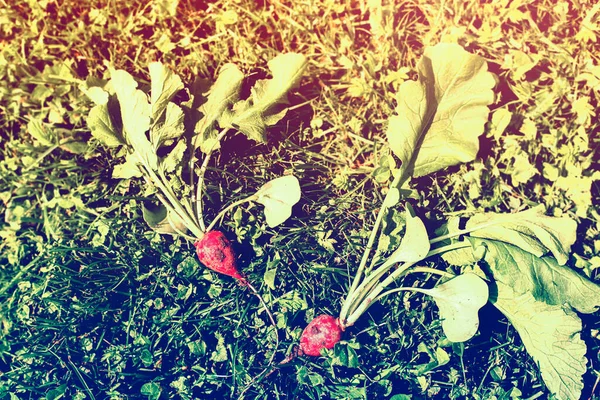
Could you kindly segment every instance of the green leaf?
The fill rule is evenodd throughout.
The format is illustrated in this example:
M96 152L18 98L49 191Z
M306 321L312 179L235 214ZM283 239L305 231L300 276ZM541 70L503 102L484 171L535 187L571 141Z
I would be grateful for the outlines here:
M287 102L287 92L298 83L307 64L306 58L302 54L292 53L286 53L278 56L267 63L272 75L272 79L260 80L255 83L251 90L251 95L249 99L240 101L234 104L232 111L226 110L218 123L223 127L230 126L237 129L255 141L264 142L266 127L276 123L285 116L285 111L275 109L278 104Z
M263 274L263 279L265 283L271 290L275 290L275 279L277 271L276 267L265 271L264 276Z
M292 207L300 200L301 194L301 190L298 179L292 175L287 175L272 180L263 185L255 194L256 201L264 206L264 212L268 226L272 228L286 221L292 215Z
M211 353L210 360L216 362L222 362L227 361L228 356L227 355L227 349L225 345L225 340L223 336L220 332L215 332L215 336L217 340L216 350Z
M393 206L397 205L401 197L400 191L396 188L391 188L390 187L389 192L386 196L383 204L381 205L388 208L395 207Z
M463 342L470 339L477 331L479 325L478 310L487 303L489 295L488 285L485 281L475 274L471 273L465 273L454 278L432 289L421 289L418 291L427 294L433 297L435 302L439 309L440 317L442 320L442 327L448 339L453 342Z
M151 97L152 117L153 121L159 120L163 112L167 107L170 101L176 93L183 89L184 85L179 76L175 74L163 64L159 62L153 62L149 64L149 72L151 79Z
M145 133L150 129L150 122L151 108L146 94L140 90L137 90L137 83L130 74L123 70L113 70L111 73L111 81L119 102L123 127L123 134L127 142L148 167L155 169L157 168L157 156Z
M451 265L460 266L472 265L476 263L484 256L470 247L466 248L461 248L445 252L441 254L442 259ZM460 221L460 217L451 217L444 225L435 232L437 236L452 234L459 236L460 232L459 225ZM448 244L452 241L448 240L442 243Z
M142 172L137 164L139 164L133 155L127 153L126 161L122 164L115 166L113 170L112 177L116 179L129 179L135 177L142 177Z
M51 146L54 144L55 138L51 131L45 127L43 123L38 119L33 118L29 120L27 126L27 130L30 135L37 140L44 146Z
M419 217L413 215L412 207L407 203L405 212L406 230L398 248L392 253L380 268L384 268L393 264L403 262L416 262L424 259L430 249L430 244L428 234L425 225Z
M471 231L469 236L481 238L497 240L513 244L534 255L540 257L551 251L559 264L564 265L568 259L570 250L576 239L577 222L567 217L556 218L544 215L544 207L536 207L531 209L517 213L511 214L483 213L475 215L469 219L465 229Z
M102 88L98 86L88 86L86 81L86 84L80 85L80 89L84 92L85 95L97 105L104 105L108 103L109 98L109 94Z
M162 389L160 385L154 382L146 382L140 389L140 393L143 395L147 396L148 400L158 400L160 397L162 390Z
M103 144L108 147L116 147L126 143L125 141L115 128L109 114L109 109L108 104L95 105L90 111L87 118L87 124L94 138Z
M218 143L214 142L217 135L213 134L215 122L221 117L224 111L239 99L239 94L244 75L235 64L228 63L222 67L216 80L210 90L206 101L199 109L203 116L201 120L196 124L195 130L196 136L194 142L194 149L200 148L202 152L207 153L213 149L218 147Z
M397 115L390 118L388 129L386 133L391 150L402 162L400 173L407 177L411 176L420 177L459 163L473 160L476 156L479 146L478 137L482 134L484 125L487 121L489 112L488 105L494 102L494 94L492 90L496 83L494 75L487 71L487 64L483 58L469 53L459 45L442 43L426 49L424 54L417 66L419 81L406 81L399 88L398 96Z
M184 141L179 141L176 146L172 149L166 157L161 160L161 165L165 172L174 172L182 163L185 153L187 146Z
M152 204L142 204L142 213L145 221L151 229L160 234L179 235L181 232L186 233L187 229L184 223L175 215L169 212L165 206L161 204L157 205Z
M164 116L165 116L164 120L151 130L151 141L155 149L159 148L167 142L181 137L185 131L184 120L184 114L182 109L174 103L168 103L166 106Z
M494 279L512 287L516 294L531 293L536 300L543 301L548 304L561 306L568 305L583 313L594 313L600 306L600 286L592 282L567 266L561 265L552 257L548 256L542 257L536 257L518 247L505 243L496 241L476 239L469 239L475 246L484 245L487 249L484 258L494 275Z
M583 313L594 313L600 306L600 286L590 281L569 268L558 264L556 260L550 256L536 257L515 246L497 241L477 239L469 239L472 243L485 245L487 249L484 257L497 286L497 299L491 301L501 312L505 314L518 331L528 352L539 365L542 376L549 390L556 395L558 399L577 399L581 397L582 376L586 371L586 347L580 336L582 325L578 316L572 311L571 307Z
M555 395L557 400L569 400L581 398L581 393L583 386L582 377L586 370L586 344L581 340L580 333L582 326L581 320L574 312L566 310L559 306L553 306L536 300L528 293L517 295L509 286L498 284L498 298L494 304L509 320L519 334L527 351L538 365L544 381L549 391Z
M280 308L285 309L285 311L294 312L307 309L308 305L306 301L298 290L293 290L286 293L277 299L276 302L279 303Z

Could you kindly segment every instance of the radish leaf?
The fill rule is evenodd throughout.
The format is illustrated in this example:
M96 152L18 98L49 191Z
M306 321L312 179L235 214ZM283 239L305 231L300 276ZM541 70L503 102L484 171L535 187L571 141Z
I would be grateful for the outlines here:
M286 110L276 110L276 105L287 102L287 92L298 83L307 63L306 59L303 55L295 53L286 53L278 56L267 62L273 76L272 79L258 80L252 88L250 97L234 104L232 110L225 109L218 123L223 127L231 126L257 142L264 142L266 127L273 125L285 116Z
M166 157L161 160L161 164L165 172L174 172L181 164L187 147L185 141L179 141Z
M498 298L494 304L509 320L517 331L527 351L538 365L543 379L549 391L553 393L558 400L580 399L583 386L581 378L586 371L586 346L580 336L582 325L580 318L573 312L556 305L549 305L542 301L536 301L530 293L516 295L509 286L498 282Z
M86 121L92 135L103 144L108 147L117 147L125 143L125 142L120 133L118 133L114 126L109 113L108 104L103 104L101 105L96 105L90 110Z
M469 236L485 239L491 239L506 242L517 246L523 250L540 257L550 251L559 263L563 266L568 259L571 245L576 241L577 222L567 217L560 218L543 215L543 207L536 207L525 211L513 214L480 213L475 215L469 219L466 225L466 230L472 230Z
M160 62L153 62L149 64L149 72L151 80L151 95L152 117L153 121L155 122L160 119L163 112L168 106L170 101L176 93L183 89L184 85L179 76L174 73Z
M484 58L468 53L460 45L443 43L426 49L417 66L419 81L406 81L400 86L397 98L396 116L391 116L386 134L391 150L402 162L400 172L405 179L411 176L420 177L459 163L473 160L476 156L479 145L478 138L483 132L484 125L488 118L489 111L488 107L494 100L493 88L496 82L493 74L487 71L487 65Z
M586 347L579 334L582 328L581 321L572 309L585 313L594 313L600 306L600 286L588 280L571 269L561 265L552 257L536 257L515 246L492 240L470 239L473 244L484 244L487 248L484 258L496 283L498 290L497 300L491 302L507 316L519 333L528 352L538 362L542 376L549 390L560 399L580 398L582 386L582 376L586 370Z
M464 229L459 229L459 218L450 218L443 228L439 230L438 234L458 237L462 234L483 239L490 239L512 244L527 252L539 257L551 252L561 266L565 264L569 256L570 249L576 239L577 223L569 218L565 217L551 217L543 214L544 207L540 206L528 210L512 214L486 213L475 214L468 220ZM442 257L448 262L454 265L464 265L478 261L472 257L473 250L469 249L460 249L444 253Z
M407 203L406 207L405 216L406 230L398 248L391 254L381 268L397 263L404 262L416 262L425 258L430 249L430 244L428 234L425 225L419 217L413 215L412 207Z
M140 90L137 90L137 83L130 74L123 70L111 71L111 81L119 102L123 127L123 134L127 142L133 149L137 156L152 169L156 169L157 165L157 156L145 133L150 129L150 118L151 108L146 94Z
M486 282L478 276L472 273L465 273L454 278L432 289L421 291L433 297L435 302L439 309L440 317L442 320L442 327L448 339L453 342L463 342L470 339L477 331L479 325L478 310L487 303L489 294L488 286Z
M292 213L292 208L300 199L301 195L301 191L298 179L292 175L287 175L272 180L263 185L255 194L256 201L264 206L264 212L268 226L272 228L282 223L290 217Z
M182 136L185 130L184 123L184 114L182 109L174 103L170 102L165 106L164 119L161 118L162 122L155 126L151 131L150 137L155 149L157 149L170 140L177 139Z
M561 265L551 256L537 257L515 246L497 241L477 239L469 239L474 246L483 245L487 248L484 258L490 268L495 280L511 286L518 295L530 292L536 300L543 301L550 305L569 306L583 313L594 313L600 306L600 286L592 282L569 267Z
M198 122L195 127L195 143L194 148L200 148L202 152L206 153L219 146L215 141L214 124L221 116L226 109L234 103L239 100L239 94L244 75L235 64L228 63L222 67L216 80L210 90L206 101L199 109L203 116Z
M127 154L125 158L125 162L121 164L117 165L113 168L112 177L116 179L129 179L135 177L141 177L142 173L138 165L137 161L132 154Z

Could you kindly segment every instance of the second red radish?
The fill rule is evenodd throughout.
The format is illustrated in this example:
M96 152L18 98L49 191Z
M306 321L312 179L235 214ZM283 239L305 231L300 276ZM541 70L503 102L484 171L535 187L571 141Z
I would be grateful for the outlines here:
M300 341L301 354L312 356L319 356L322 349L331 349L340 341L342 331L338 320L332 316L328 315L320 315L312 320L303 331Z

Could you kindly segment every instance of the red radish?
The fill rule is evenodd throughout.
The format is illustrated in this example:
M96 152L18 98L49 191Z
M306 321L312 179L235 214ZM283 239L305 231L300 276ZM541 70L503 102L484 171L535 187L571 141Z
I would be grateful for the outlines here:
M209 231L199 240L194 243L198 258L204 265L213 271L227 275L237 279L242 283L246 283L245 279L238 271L235 254L230 242L221 231Z
M338 320L332 316L328 315L320 315L312 320L303 331L300 341L300 345L301 353L310 356L319 356L322 348L330 349L334 347L334 345L340 341L342 331Z

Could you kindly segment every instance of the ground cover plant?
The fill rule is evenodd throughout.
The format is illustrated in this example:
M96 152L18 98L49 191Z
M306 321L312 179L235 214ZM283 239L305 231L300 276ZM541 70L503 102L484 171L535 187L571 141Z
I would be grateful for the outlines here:
M520 298L537 305L542 297L567 333L578 331L585 346L585 363L577 333L570 338L577 355L572 376L582 376L581 399L598 398L598 311L588 314L594 302L575 303L576 293L549 290L562 281L537 274L542 265L561 272L572 289L598 281L600 246L598 238L598 5L591 1L330 1L300 2L250 0L115 2L97 1L28 1L0 3L0 191L2 222L0 229L0 397L5 398L300 398L487 399L550 398L557 388L548 383L547 370L524 331L530 328L511 312L525 310L497 302L497 293L522 293ZM234 126L208 158L202 186L197 184L207 148L195 149L196 162L183 161L166 176L182 202L200 198L185 186L202 187L202 217L223 232L237 253L237 266L273 313L276 333L260 301L230 277L213 273L197 260L194 235L165 235L150 228L146 220L171 228L154 188L141 177L113 177L127 159L128 146L108 147L87 126L96 87L110 94L111 71L126 71L153 103L151 64L180 77L185 88L167 101L184 110L186 132L204 131L187 103L197 85L203 78L214 83L229 64L241 70L240 100L251 99L255 83L276 78L269 62L288 52L305 56L308 63L297 88L291 90L287 114L267 130L266 144L248 138ZM457 164L412 175L393 203L394 181L407 153L389 134L405 113L396 111L404 87L415 89L423 73L419 61L439 43L455 44L484 60L497 79L493 101L474 150ZM411 257L405 276L379 293L379 300L357 312L369 290L353 290L353 282L375 226L379 226L362 278L403 254L410 237L429 252ZM303 194L288 220L272 228L261 204L243 201L274 179L294 175L299 181ZM306 326L318 315L357 317L322 357L293 356ZM485 298L481 279L487 281L489 302L473 318L480 301L456 300L457 288L480 286L478 299ZM178 139L155 153L159 160L177 146ZM464 248L419 259L448 245ZM452 333L451 315L458 317L464 332ZM513 280L516 266L520 274L537 280ZM523 222L537 227L524 235ZM485 222L496 229L477 229Z

